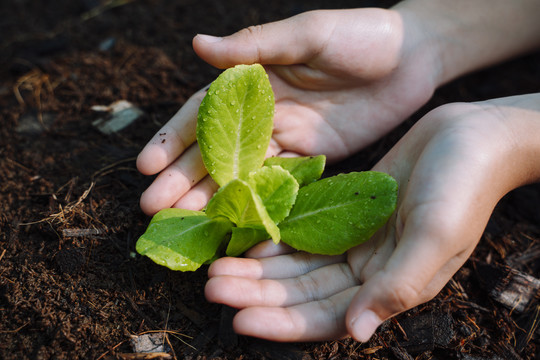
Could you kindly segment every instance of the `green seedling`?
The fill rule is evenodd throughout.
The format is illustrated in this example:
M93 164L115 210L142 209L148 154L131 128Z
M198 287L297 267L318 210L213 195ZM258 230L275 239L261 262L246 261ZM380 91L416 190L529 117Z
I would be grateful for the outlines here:
M263 66L257 65L240 65L225 71L212 83L199 109L197 124L197 138L204 164L210 175L220 187L203 212L178 209L165 209L156 214L136 245L136 251L173 270L192 271L222 255L238 256L261 241L271 239L276 243L282 241L294 248L312 253L331 255L340 254L370 238L388 219L395 209L397 200L397 182L390 176L380 172L367 171L342 174L320 180L325 164L325 156L264 159L272 135L274 106L273 92Z

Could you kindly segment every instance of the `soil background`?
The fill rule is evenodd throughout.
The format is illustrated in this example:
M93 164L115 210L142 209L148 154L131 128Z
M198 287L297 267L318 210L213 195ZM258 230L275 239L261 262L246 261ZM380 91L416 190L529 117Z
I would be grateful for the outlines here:
M152 135L175 113L191 94L213 80L219 72L197 58L191 47L191 39L198 32L224 36L247 26L285 18L310 9L392 5L393 1L304 1L134 0L69 0L45 1L13 0L0 2L0 359L143 359L132 346L132 339L156 333L170 358L185 359L539 359L540 343L538 330L539 310L538 294L532 296L524 309L510 308L499 302L497 297L516 276L538 276L540 268L540 185L530 185L510 193L499 203L474 254L435 299L385 323L368 343L362 344L349 339L319 343L279 344L234 335L230 323L235 310L206 302L202 293L206 279L205 268L193 273L172 272L134 253L134 245L150 220L138 208L139 195L153 180L136 172L135 157ZM346 161L330 168L328 173L369 169L424 113L441 104L458 101L472 101L540 91L540 52L459 79L439 89L430 102L400 127L374 145ZM140 108L145 114L121 131L106 136L92 124L101 115L90 108L94 105L107 105L118 100L128 100Z

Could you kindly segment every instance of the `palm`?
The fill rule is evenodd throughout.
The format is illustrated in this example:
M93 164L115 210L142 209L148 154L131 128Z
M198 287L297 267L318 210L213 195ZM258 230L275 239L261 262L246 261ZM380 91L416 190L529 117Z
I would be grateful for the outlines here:
M343 79L328 75L321 71L309 68L310 77L303 68L303 83L298 83L294 72L288 71L284 72L282 68L270 66L268 70L276 98L276 113L274 121L273 153L290 152L300 155L326 154L329 161L341 160L377 140L396 126L431 97L431 87L419 81L413 81L415 69L397 72L390 72L380 79L374 79L367 82L358 81L353 88L349 79ZM320 90L316 91L311 90L315 79ZM341 82L343 86L335 86Z

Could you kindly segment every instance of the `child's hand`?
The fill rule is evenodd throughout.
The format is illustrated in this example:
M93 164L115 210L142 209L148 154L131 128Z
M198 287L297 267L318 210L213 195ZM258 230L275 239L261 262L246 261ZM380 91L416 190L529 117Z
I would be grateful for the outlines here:
M356 152L384 135L428 100L437 84L432 55L423 51L410 52L416 39L404 39L405 25L396 11L379 9L342 10L305 13L283 21L245 29L231 36L217 39L202 35L195 37L193 46L196 52L210 64L223 68L242 63L261 63L265 65L273 87L276 101L273 137L267 155L293 156L300 155L325 154L330 162L340 159ZM205 91L199 91L180 110L154 137L140 154L137 163L139 170L146 175L162 172L141 197L141 208L149 215L163 208L176 207L199 209L204 206L217 187L206 174L195 139L196 114Z
M309 341L334 339L349 335L360 341L367 341L382 321L433 298L467 259L476 245L497 202L506 192L525 183L540 180L540 140L540 94L481 103L446 105L427 114L373 169L394 175L400 185L398 206L392 220L369 241L350 250L347 255L332 257L295 252L285 246L263 243L247 252L251 259L223 258L211 264L206 291L207 300L243 309L234 318L234 328L238 333L279 341Z

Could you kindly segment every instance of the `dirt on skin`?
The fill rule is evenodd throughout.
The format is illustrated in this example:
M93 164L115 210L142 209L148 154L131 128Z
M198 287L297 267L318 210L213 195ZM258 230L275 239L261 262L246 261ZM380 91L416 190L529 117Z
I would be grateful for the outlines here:
M202 292L207 277L204 268L194 273L172 272L135 253L134 246L150 220L139 210L138 197L153 179L138 174L134 160L141 148L195 91L212 81L220 72L198 59L191 48L191 38L198 33L225 35L250 25L281 19L307 10L329 7L328 1L285 1L143 0L60 0L55 2L20 0L0 3L0 298L0 359L135 359L154 358L199 359L539 359L540 347L538 324L540 308L538 294L520 311L503 306L495 295L502 290L499 275L509 270L538 278L540 267L540 187L537 183L512 192L499 203L474 254L435 299L386 322L368 343L361 344L350 339L317 343L279 344L235 335L230 325L234 309L207 303ZM535 54L463 78L440 89L429 103L391 134L347 161L332 167L328 173L369 169L425 112L447 102L471 101L540 91L540 53ZM123 130L106 136L92 124L101 115L90 108L94 105L107 105L118 100L128 100L144 111L144 115ZM150 355L136 354L131 339L157 333L160 346ZM390 6L393 1L334 1L331 7Z

